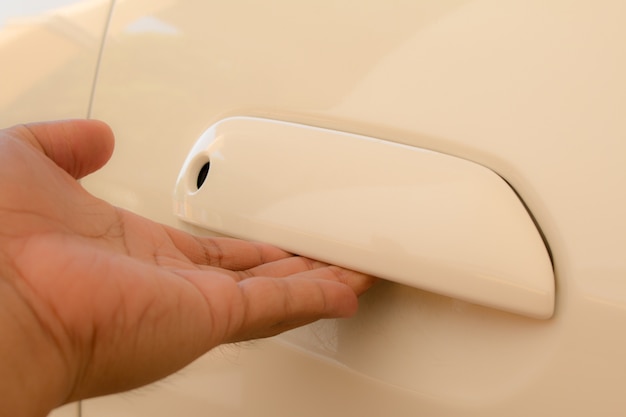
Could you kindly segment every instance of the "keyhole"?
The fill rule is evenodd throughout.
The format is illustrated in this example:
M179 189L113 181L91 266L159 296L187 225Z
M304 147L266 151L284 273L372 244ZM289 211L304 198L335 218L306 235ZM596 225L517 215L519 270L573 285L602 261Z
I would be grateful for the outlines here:
M204 183L210 169L210 161L204 164L201 168L198 174L196 182L197 187L199 190Z

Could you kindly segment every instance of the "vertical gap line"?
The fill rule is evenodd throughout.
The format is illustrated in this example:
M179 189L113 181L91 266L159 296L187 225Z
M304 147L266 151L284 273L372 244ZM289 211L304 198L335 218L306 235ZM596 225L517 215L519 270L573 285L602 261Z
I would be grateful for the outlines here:
M106 21L103 32L96 63L96 67L93 78L89 100L86 117L90 119L92 115L93 106L95 95L97 83L100 73L100 69L104 52L105 46L107 40L113 13L114 8L117 0L111 0L109 9Z

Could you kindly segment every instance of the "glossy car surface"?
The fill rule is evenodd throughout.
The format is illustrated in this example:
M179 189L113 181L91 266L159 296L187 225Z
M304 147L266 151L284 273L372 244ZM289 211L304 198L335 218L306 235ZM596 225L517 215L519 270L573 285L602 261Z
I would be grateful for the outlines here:
M388 416L558 416L621 415L626 407L626 338L623 330L626 326L626 81L626 3L619 1L362 1L266 1L100 0L79 2L34 2L45 7L18 12L3 4L0 37L0 121L3 126L26 121L71 117L91 117L107 121L117 133L116 153L108 166L82 182L89 190L111 202L158 221L199 233L209 233L178 219L172 211L174 185L190 148L208 127L230 116L254 116L368 136L452 155L485 166L506 180L524 203L550 249L556 287L554 316L541 321L390 282L384 282L363 297L359 314L351 320L320 322L272 339L216 349L179 374L137 392L83 401L81 416L167 416L171 415L270 416L345 415ZM70 405L54 415L76 416L77 405Z

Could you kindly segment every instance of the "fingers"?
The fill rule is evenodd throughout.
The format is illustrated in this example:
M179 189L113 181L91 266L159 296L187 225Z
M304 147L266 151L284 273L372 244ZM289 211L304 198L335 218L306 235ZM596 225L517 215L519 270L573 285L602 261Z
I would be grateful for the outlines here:
M308 279L320 279L336 281L348 285L358 295L362 294L376 282L376 278L369 275L335 266L303 257L293 256L288 258L257 266L248 270L238 272L240 279L244 279L257 276L262 276L279 278L288 277L296 277Z
M182 231L171 228L166 229L174 245L190 260L200 266L209 266L205 269L220 268L235 280L239 281L253 277L264 277L283 278L298 275L304 278L314 278L334 280L346 284L358 295L362 294L376 282L375 278L365 274L330 265L326 263L303 257L293 255L269 244L245 241L231 238L203 238L190 235Z
M358 296L371 287L378 279L369 275L300 256L290 256L290 257L259 265L244 271L238 271L236 274L240 280L261 276L278 278L291 277L295 277L309 279L321 279L335 281L348 285Z
M323 318L343 318L350 317L356 313L358 306L357 297L371 287L376 281L375 277L334 266L319 266L323 263L307 260L302 265L309 265L312 269L279 278L253 277L240 281L239 285L244 295L245 320L233 341L272 336ZM298 260L305 260L305 258L291 258L277 263L284 263L288 261L294 266Z
M358 296L362 294L375 284L379 280L375 277L362 273L332 265L327 265L327 266L302 272L292 275L292 277L300 279L318 279L338 282L347 286Z
M294 256L270 245L227 238L218 238L210 239L192 238L202 242L202 249L195 248L199 253L191 253L193 261L200 265L202 269L211 270L219 268L236 281L257 277L283 278L297 276L304 278L333 280L346 284L358 295L362 294L376 282L376 278L369 275L335 266L319 261L299 256Z
M325 263L298 256L290 256L290 257L259 265L246 270L238 271L236 274L239 280L257 276L262 276L280 278L318 269L328 267L329 265Z
M358 304L357 297L376 282L371 276L299 257L291 257L258 266L251 271L241 272L238 280L231 271L176 271L192 283L206 298L212 311L214 335L218 339L214 344L239 341L271 336L323 318L333 318L350 317L356 312ZM218 285L223 287L234 285L236 289L227 296L225 291L216 291ZM219 279L210 279L209 274L218 272ZM228 320L215 320L219 317L228 317ZM269 275L254 275L265 271ZM238 281L233 283L232 278Z
M231 341L237 341L270 336L325 318L347 318L355 314L358 307L357 297L377 282L375 277L334 266L325 266L298 273L281 279L263 278L249 278L238 283L244 296L245 319Z
M114 139L111 129L103 122L92 120L67 120L61 121L28 124L13 128L19 135L44 153L60 167L74 177L78 179L101 168L109 159L113 151Z
M336 281L321 279L312 279L305 277L293 276L285 279L255 278L242 281L239 285L243 294L245 313L239 326L231 332L230 341L238 341L271 336L313 321L324 318L339 318L350 317L356 313L358 306L356 294L348 286Z
M171 240L178 250L194 263L200 265L206 265L236 271L243 271L264 264L287 258L293 255L271 245L229 238L221 238L199 237L168 227L166 230Z
M221 268L233 278L239 281L251 277L260 276L280 278L310 272L312 277L337 280L350 286L359 295L373 285L376 279L368 275L333 266L307 258L293 255L269 244L246 241L230 238L204 238L190 235L177 229L167 227L166 230L175 246L190 260L197 265Z

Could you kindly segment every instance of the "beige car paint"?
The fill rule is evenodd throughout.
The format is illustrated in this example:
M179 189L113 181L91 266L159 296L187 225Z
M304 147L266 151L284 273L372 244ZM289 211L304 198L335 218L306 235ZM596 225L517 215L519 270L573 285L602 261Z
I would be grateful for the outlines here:
M4 6L0 6L0 53L2 57L0 68L0 125L5 126L32 121L87 117L101 44L110 9L111 0L41 0L37 2L26 1L24 6L12 4L18 10L25 8L25 15L4 15L14 9L4 10ZM40 12L36 15L28 15L28 5ZM59 10L53 7L59 3L70 3Z
M626 122L626 52L626 3L619 1L382 1L344 2L242 1L215 2L119 0L114 8L92 106L92 116L110 122L118 136L116 154L108 167L84 181L86 187L106 199L152 219L202 233L176 219L171 206L175 180L191 146L208 126L228 116L258 116L383 138L460 157L491 168L511 184L535 218L551 250L556 278L556 312L550 320L530 319L392 283L384 283L363 296L359 314L350 320L320 322L272 339L216 349L180 373L147 389L83 402L82 416L289 416L350 415L375 416L556 416L621 415L626 407L626 336L626 195ZM41 68L35 94L25 81L7 100L2 117L3 123L80 114L88 105L78 104L69 111L58 111L45 92L55 92L55 77ZM30 109L24 104L40 97L42 106Z

